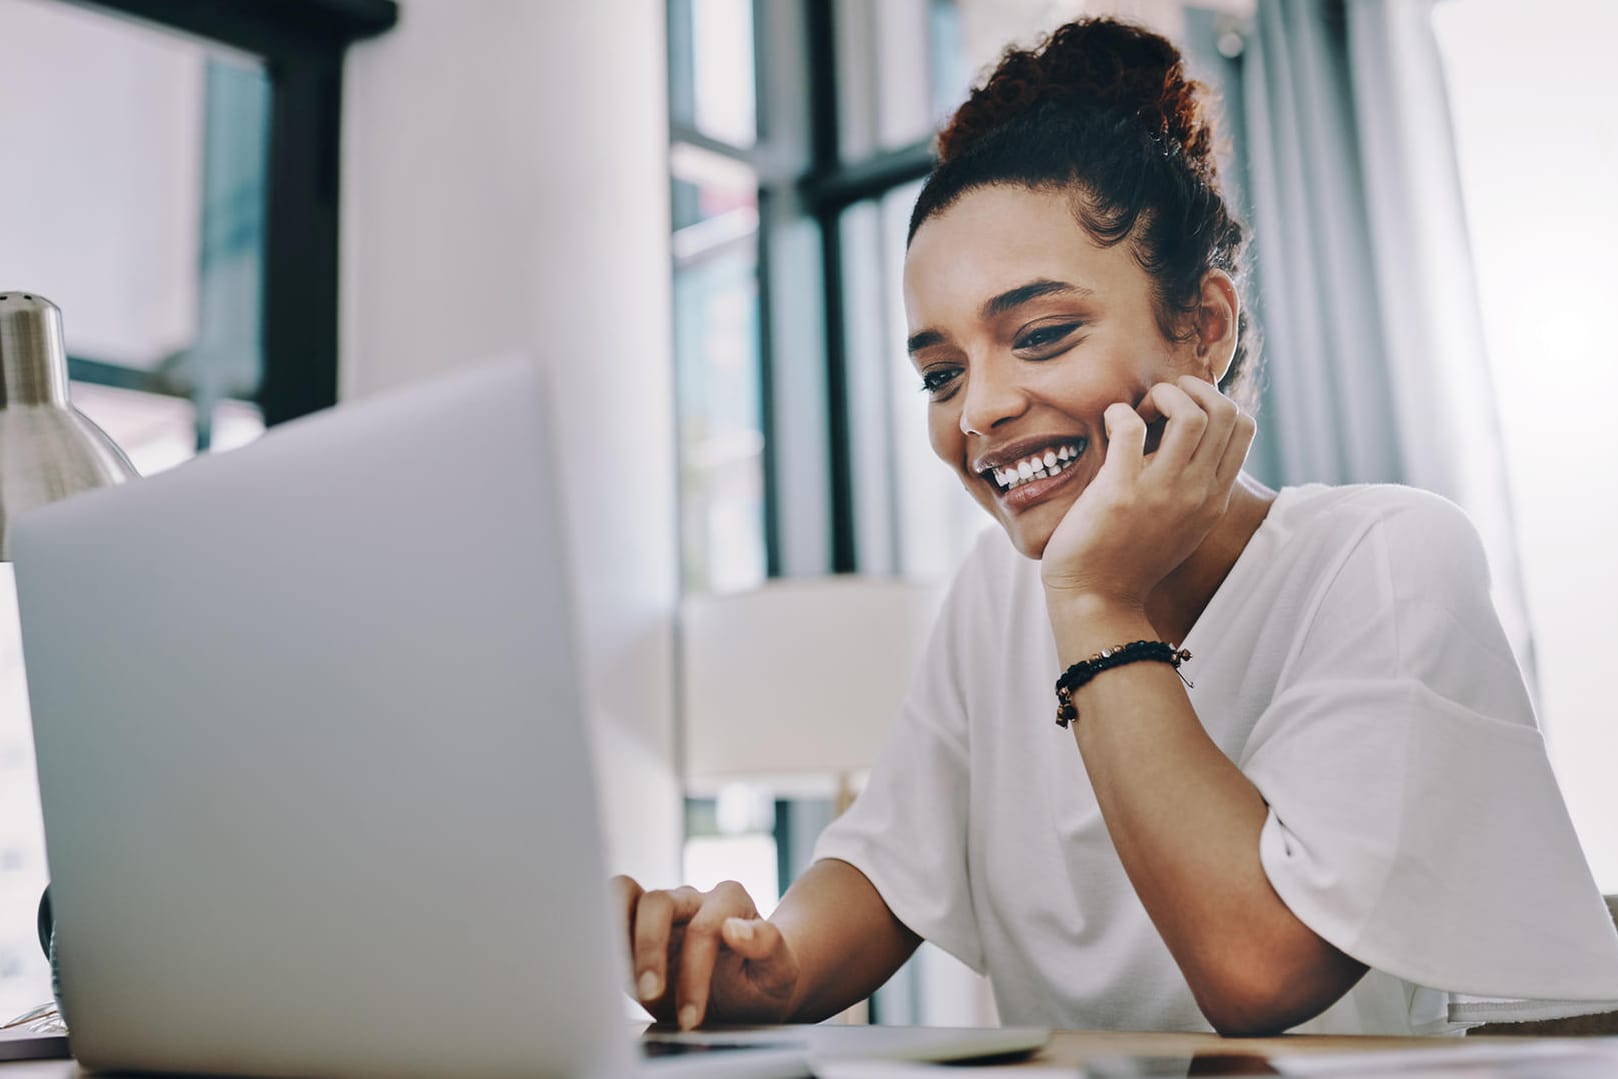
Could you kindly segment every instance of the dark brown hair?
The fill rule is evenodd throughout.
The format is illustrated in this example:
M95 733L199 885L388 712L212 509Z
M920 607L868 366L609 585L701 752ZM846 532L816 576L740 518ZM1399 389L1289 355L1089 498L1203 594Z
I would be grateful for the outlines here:
M975 88L936 138L937 161L918 198L908 229L912 240L920 225L973 189L1001 184L1072 192L1075 218L1097 244L1109 246L1126 241L1153 283L1157 322L1166 339L1185 340L1180 327L1198 305L1202 278L1210 268L1228 272L1241 290L1246 278L1244 257L1247 229L1227 205L1219 184L1206 88L1187 77L1180 54L1168 40L1139 26L1097 17L1064 24L1033 49L1009 48L985 83ZM1243 306L1234 361L1220 386L1251 411L1256 407L1254 386L1257 348L1249 341L1248 318Z

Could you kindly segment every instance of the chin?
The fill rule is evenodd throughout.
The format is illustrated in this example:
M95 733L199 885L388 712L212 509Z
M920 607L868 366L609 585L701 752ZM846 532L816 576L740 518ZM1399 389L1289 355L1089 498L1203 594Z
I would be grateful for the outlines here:
M991 496L983 496L980 491L969 487L969 491L979 504L1004 531L1019 554L1033 561L1040 561L1051 537L1083 491L1082 485L1077 491L1061 493L1019 512L1010 511Z
M1016 550L1023 556L1033 561L1040 561L1051 537L1052 530L1047 528L1029 528L1024 523L1006 522L1001 523Z
M1075 493L1068 493L1066 497L1057 497L1037 504L1017 514L1008 514L1002 509L994 515L1017 551L1023 556L1034 561L1040 561L1052 536L1073 506L1082 491Z

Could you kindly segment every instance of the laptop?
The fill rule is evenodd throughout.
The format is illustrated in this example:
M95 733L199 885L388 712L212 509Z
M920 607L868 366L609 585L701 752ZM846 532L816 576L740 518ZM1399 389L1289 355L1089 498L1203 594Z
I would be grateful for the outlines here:
M940 1058L1027 1051L1045 1042L1045 1031L923 1031L858 1035L800 1026L662 1040L655 1057L640 1051L624 1005L622 943L611 916L582 701L557 479L542 373L525 359L508 359L280 427L255 444L122 487L80 495L17 520L11 531L40 776L65 1013L75 1056L89 1068L273 1076L789 1076L806 1074L815 1055Z

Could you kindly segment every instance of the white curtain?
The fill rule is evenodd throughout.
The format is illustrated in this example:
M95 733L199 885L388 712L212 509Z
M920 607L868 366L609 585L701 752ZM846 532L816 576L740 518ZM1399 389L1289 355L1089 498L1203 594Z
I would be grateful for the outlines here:
M1254 469L1272 483L1400 482L1435 491L1463 505L1482 534L1493 572L1495 604L1532 685L1532 656L1494 395L1485 349L1441 63L1431 21L1432 0L1258 0L1253 19L1241 23L1205 12L1188 17L1187 38L1199 75L1219 86L1235 158L1226 170L1254 229L1254 309L1263 331L1266 377Z

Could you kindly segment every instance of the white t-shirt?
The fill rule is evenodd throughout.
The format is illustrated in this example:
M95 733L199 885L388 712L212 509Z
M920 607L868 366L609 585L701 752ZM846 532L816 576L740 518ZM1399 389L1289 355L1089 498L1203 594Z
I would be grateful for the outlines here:
M1338 1033L1440 1033L1486 1019L1543 1018L1618 1007L1618 938L1583 858L1549 765L1521 675L1490 602L1486 562L1474 528L1453 503L1407 487L1285 488L1185 641L1190 699L1210 736L1256 786L1271 809L1259 842L1262 865L1279 896L1314 932L1372 969L1345 997L1299 1031ZM1071 733L1054 725L1057 658L1036 562L1021 557L998 528L981 538L956 579L890 739L857 802L823 834L814 854L859 867L903 924L990 977L1003 1022L1073 1028L1209 1030L1189 988L1121 867Z

